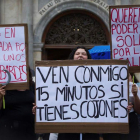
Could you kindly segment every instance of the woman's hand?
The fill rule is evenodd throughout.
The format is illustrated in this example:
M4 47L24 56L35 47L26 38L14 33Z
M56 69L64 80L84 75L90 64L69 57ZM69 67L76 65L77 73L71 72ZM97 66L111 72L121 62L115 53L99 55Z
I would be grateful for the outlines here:
M137 96L138 89L136 85L134 83L132 86L132 93L134 97Z
M130 111L133 107L132 103L130 101L127 107L128 112L130 112Z
M140 114L140 100L138 96L138 88L135 83L134 85L133 83L132 87L132 91L131 89L134 99L134 107L133 107L136 113Z
M35 114L36 113L36 109L38 107L34 104L36 103L33 103L32 113Z
M2 98L5 94L5 87L7 86L4 86L0 87L0 100L2 100Z

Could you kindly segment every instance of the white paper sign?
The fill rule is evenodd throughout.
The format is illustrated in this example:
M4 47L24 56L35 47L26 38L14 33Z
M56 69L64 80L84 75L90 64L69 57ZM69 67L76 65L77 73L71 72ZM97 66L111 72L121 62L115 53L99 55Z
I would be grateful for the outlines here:
M24 26L21 26L17 27L0 27L0 83L6 82L8 77L6 73L2 70L6 69L10 72L11 76L11 82L9 83L16 83L27 82L27 77L26 64L26 60L25 43L25 39Z
M129 66L140 66L140 8L138 7L132 7L128 8L112 8L111 11L111 29L112 47L112 58L114 59L127 60L125 59L129 60Z
M127 65L104 65L102 66L90 65L88 66L68 66L46 67L36 67L36 103L37 107L36 114L36 122L97 122L113 122L128 123L127 109L128 101L127 95L128 91L127 82Z

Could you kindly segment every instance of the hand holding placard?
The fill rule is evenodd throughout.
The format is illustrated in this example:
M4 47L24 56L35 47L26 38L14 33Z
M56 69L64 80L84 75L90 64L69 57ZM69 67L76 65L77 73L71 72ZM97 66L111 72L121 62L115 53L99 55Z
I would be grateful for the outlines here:
M7 73L8 77L8 79L6 83L2 83L3 86L5 86L10 83L11 79L11 76L9 71L7 70L2 70L5 71ZM3 109L5 109L5 103L4 94L3 97Z
M3 87L0 87L0 110L1 108L1 101L3 105L3 109L5 109L5 98L4 100L5 92L5 86L1 86Z

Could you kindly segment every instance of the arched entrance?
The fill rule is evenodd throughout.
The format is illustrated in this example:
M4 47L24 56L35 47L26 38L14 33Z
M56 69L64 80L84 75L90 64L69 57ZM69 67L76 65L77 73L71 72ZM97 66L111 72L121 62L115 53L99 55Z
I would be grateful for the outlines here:
M74 10L70 11L67 11L58 15L57 16L53 18L44 31L42 39L42 42L46 42L43 48L42 49L42 60L62 60L67 59L69 54L73 48L80 45L89 48L91 48L96 45L107 45L109 42L109 33L106 26L104 24L102 20L94 14L88 11L80 10Z

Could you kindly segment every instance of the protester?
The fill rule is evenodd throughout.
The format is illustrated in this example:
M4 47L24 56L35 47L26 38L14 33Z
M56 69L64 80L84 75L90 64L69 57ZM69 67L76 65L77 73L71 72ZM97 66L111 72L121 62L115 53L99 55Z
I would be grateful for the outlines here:
M116 134L118 133L114 134L115 133L111 134L104 134L103 136L104 140L139 140L139 136L138 121L137 115L136 113L140 114L140 93L138 89L138 87L135 83L136 83L136 79L135 77L133 82L133 76L134 76L133 74L129 74L129 104L127 108L129 113L129 134ZM133 83L134 82L134 85Z
M74 49L73 50L70 54L69 56L69 60L84 60L91 59L91 57L88 51L85 47L80 46L78 47L77 47ZM58 140L80 140L80 134L78 133L62 133L58 134ZM99 134L88 133L88 134L86 133L84 134L82 134L82 140L94 140L92 139L96 140L99 140ZM51 140L53 139L48 139Z
M91 57L88 51L85 47L80 46L78 47L77 47L74 49L73 50L70 54L69 56L69 60L84 60L91 59ZM80 140L80 134L78 133L59 133L61 134L55 133L50 133L50 135L49 140ZM86 139L90 140L94 139L95 140L99 140L99 136L98 134L94 134L88 133L90 134L83 134L83 136L82 140L88 140ZM32 112L33 110L33 114L35 114L36 105L35 107L34 105Z
M0 140L35 140L36 138L36 136L34 132L34 116L32 113L32 104L34 101L34 94L35 92L34 88L35 88L34 84L32 80L32 76L30 70L29 71L29 77L30 89L28 90L22 91L24 90L6 90L5 92L5 86L0 87ZM4 95L5 101L5 109L3 109L2 105L3 99L2 101Z

